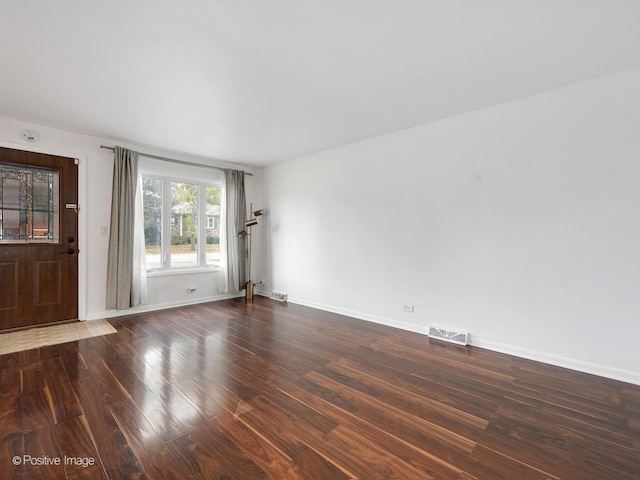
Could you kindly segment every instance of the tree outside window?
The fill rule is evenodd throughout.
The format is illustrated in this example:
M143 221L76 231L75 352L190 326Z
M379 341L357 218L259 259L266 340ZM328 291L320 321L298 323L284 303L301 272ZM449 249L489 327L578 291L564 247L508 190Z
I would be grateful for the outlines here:
M165 178L143 177L143 186L145 249L146 261L148 270L159 270L169 268L219 266L220 257L219 244L220 187L201 183L183 182ZM200 219L205 217L206 221L201 223Z

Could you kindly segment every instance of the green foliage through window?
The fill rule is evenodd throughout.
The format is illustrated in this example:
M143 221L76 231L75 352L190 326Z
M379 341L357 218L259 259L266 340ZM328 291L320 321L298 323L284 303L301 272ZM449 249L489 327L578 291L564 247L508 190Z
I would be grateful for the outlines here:
M219 223L221 190L219 186L201 183L176 181L169 178L143 177L143 194L145 249L147 269L157 269L202 266L217 266L219 262ZM205 239L200 246L200 238Z

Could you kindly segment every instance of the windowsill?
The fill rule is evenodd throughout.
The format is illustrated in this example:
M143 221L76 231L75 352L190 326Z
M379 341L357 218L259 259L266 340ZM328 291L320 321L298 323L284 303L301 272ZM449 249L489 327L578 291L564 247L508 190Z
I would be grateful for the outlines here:
M219 272L221 268L211 266L213 267L190 267L182 268L166 269L150 270L146 272L146 277L156 277L177 275L194 274L205 274Z

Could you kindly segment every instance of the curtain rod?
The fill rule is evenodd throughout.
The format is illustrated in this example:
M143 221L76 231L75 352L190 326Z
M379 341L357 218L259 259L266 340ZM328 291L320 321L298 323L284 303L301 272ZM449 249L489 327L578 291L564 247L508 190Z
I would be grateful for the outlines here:
M186 161L174 159L166 157L159 156L136 152L140 155L149 158L180 164L198 167L209 168L220 170L226 170L222 167L213 166ZM111 147L103 145L99 145L101 149L105 149L115 151L115 147ZM244 174L249 176L253 176L253 174L249 172L244 172Z

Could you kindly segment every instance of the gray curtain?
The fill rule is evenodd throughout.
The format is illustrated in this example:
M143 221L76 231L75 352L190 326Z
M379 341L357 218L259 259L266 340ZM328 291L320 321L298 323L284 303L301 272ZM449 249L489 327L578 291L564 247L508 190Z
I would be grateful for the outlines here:
M247 250L246 252L247 238L238 236L241 232L246 230L246 202L244 180L244 171L224 169L224 192L222 210L221 240L223 244L223 254L221 260L221 264L224 276L224 293L236 293L244 289L247 281L246 270Z
M138 227L140 220L139 209L141 208L138 173L138 153L127 149L116 146L114 153L114 164L111 211L111 219L108 258L106 309L126 309L141 304L146 294L146 285L141 285L140 258L140 245L136 245L136 236L134 231L136 215L138 218Z

